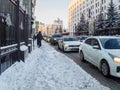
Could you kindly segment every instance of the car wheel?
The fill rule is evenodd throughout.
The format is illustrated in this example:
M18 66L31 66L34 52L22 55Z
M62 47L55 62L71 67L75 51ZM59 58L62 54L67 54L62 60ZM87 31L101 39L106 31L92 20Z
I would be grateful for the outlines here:
M102 61L101 64L101 71L104 76L108 77L110 72L109 66L107 62L106 61Z
M55 42L53 42L53 45L55 45Z
M84 55L82 51L80 51L80 59L83 63L85 60L84 59Z
M52 46L52 41L50 43Z

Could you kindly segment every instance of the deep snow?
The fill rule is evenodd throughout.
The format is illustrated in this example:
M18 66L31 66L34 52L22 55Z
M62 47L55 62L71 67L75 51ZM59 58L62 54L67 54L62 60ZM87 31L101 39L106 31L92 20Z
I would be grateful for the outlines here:
M47 43L43 41L42 42L42 47L39 48L35 47L35 48L28 56L28 57L25 62L17 62L14 64L4 72L1 74L0 79L0 90L110 90L110 89L102 85L95 79L87 73L79 66L75 63L74 62L74 61L67 57L65 55L58 52Z

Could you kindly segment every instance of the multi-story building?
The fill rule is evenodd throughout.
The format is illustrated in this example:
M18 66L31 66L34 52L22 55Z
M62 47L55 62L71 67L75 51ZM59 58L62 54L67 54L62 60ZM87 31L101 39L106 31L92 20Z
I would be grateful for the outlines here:
M38 31L42 31L41 32L44 30L45 24L41 22L39 23L39 27Z
M57 19L53 21L52 26L52 34L57 33L62 33L63 25L63 21L58 18Z
M56 33L62 33L63 27L63 21L58 18L56 20L52 20L54 21L50 24L46 24L45 27L45 28L43 32L43 33L47 35L52 35Z
M93 20L97 19L98 15L99 15L101 10L105 17L108 15L106 15L107 13L108 7L110 2L112 1L110 0L70 0L68 7L68 27L72 35L75 31L75 26L79 23L81 15L83 14L85 17L85 19L86 21L90 19L91 18ZM120 8L120 0L112 0L115 5L116 8L119 12Z
M28 26L29 32L28 33L30 39L33 33L33 32L32 28L33 30L32 26L34 22L33 19L34 21L34 12L35 10L36 0L20 0L22 1L24 6L25 6L26 13L28 14Z

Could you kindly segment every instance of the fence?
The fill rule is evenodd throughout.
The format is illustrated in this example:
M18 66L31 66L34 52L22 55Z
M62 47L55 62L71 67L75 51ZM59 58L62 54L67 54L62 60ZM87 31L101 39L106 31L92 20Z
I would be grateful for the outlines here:
M120 28L118 27L114 28L110 28L104 29L95 30L94 35L120 35Z
M9 67L15 62L18 60L19 60L19 56L20 42L24 42L24 44L28 42L27 39L28 41L27 37L28 39L27 30L28 25L27 23L28 21L27 16L24 10L23 11L21 7L19 7L19 3L17 3L17 0L0 0L0 73L7 69Z

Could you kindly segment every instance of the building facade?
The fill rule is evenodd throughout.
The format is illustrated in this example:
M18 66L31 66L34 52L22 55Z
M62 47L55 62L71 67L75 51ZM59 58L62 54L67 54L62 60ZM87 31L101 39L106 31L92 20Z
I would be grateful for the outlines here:
M28 15L28 28L29 30L28 34L29 36L27 37L31 38L32 37L34 32L32 26L34 23L34 14L35 10L36 0L21 0L19 1L23 2L23 6L25 7L26 12Z
M16 61L24 60L23 59L21 51L20 53L20 48L22 45L26 45L26 47L28 46L29 42L28 43L29 37L30 35L31 37L31 33L29 33L33 30L29 28L33 27L32 26L31 19L33 12L32 14L32 10L31 10L34 5L33 6L32 0L0 0L0 74L6 69L10 66ZM29 2L30 6L28 8L28 4ZM28 2L25 2L26 1Z
M87 21L91 20L89 21L95 21L93 20L97 19L98 15L99 15L101 10L102 10L102 12L104 15L105 18L107 16L107 12L109 4L111 1L112 0L72 0L69 2L68 9L68 28L70 31L70 32L72 36L75 31L75 26L80 22L80 18L82 14L85 16L85 20ZM119 13L120 9L120 0L113 0L113 2L115 5L115 7L118 11Z
M53 22L49 24L46 24L44 28L43 33L46 35L52 35L56 33L62 33L63 31L63 21L58 18L54 20L53 21Z

